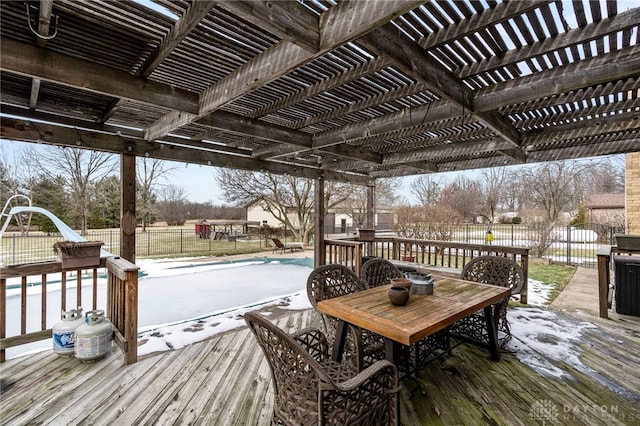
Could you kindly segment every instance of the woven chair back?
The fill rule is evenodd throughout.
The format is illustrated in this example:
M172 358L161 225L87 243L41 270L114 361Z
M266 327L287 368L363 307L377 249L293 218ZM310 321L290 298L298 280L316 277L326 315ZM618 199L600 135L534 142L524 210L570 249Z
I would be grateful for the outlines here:
M516 294L520 292L524 284L524 272L518 263L509 258L498 256L480 256L471 260L462 270L461 278L465 280L489 284L498 285L511 288L511 294Z
M381 258L369 259L363 264L361 272L363 282L367 288L371 288L389 284L391 279L404 277L402 273L393 263L386 259Z
M342 265L335 264L321 266L314 269L309 276L307 282L307 292L309 300L313 307L317 309L317 302L324 300L366 289L365 285L355 273L350 269Z
M244 316L249 328L255 336L268 362L272 375L275 398L274 412L275 418L284 418L299 422L298 424L316 424L318 420L318 407L317 398L319 378L318 373L321 369L316 361L289 335L269 321L254 313L248 312ZM324 381L330 381L329 377L325 375Z

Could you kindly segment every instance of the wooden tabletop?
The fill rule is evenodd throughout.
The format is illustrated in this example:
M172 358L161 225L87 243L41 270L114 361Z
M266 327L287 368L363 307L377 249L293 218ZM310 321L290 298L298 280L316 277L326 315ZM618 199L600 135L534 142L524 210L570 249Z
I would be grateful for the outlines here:
M436 279L433 295L421 295L411 294L409 301L405 306L395 306L389 301L388 294L389 286L382 286L318 302L318 311L371 331L405 345L411 345L425 337L441 330L476 311L499 301L510 295L510 288L446 278Z

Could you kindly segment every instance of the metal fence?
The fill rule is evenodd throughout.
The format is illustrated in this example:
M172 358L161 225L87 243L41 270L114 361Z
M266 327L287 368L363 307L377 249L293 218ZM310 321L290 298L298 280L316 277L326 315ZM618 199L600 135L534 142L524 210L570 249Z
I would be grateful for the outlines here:
M559 226L548 228L543 225L495 224L490 228L490 236L487 225L464 224L466 225L449 228L439 227L429 239L446 239L457 242L512 246L530 248L530 257L541 257L550 259L556 263L562 263L597 268L597 253L600 245L615 245L614 235L622 232L614 227L597 224L587 224L583 227Z
M233 236L220 240L212 238L201 238L191 229L150 229L145 232L138 230L136 234L136 245L135 249L137 257L177 256L198 255L217 256L253 252L258 250L271 248L271 244L258 236L241 238ZM61 236L57 234L47 234L35 232L24 236L17 233L5 233L0 241L1 253L0 264L8 265L56 260L58 256L53 252L53 243L61 240ZM117 257L120 253L120 231L116 229L91 231L83 236L88 241L103 241L103 249Z
M623 232L613 227L596 224L589 224L580 229L568 226L558 226L549 231L541 226L517 224L494 224L491 229L492 244L510 246L529 247L531 257L542 257L549 258L556 262L591 267L596 267L597 259L596 254L600 245L615 245L614 234ZM268 249L273 246L271 241L260 237L237 237L231 236L225 239L201 238L191 229L149 229L145 232L138 230L136 236L136 257L207 255L210 256L236 254ZM7 265L53 260L59 258L53 252L53 244L62 238L57 234L30 233L27 237L17 233L5 233L0 243L2 257L0 263ZM487 244L487 226L479 224L451 225L445 224L424 224L419 231L403 233L402 237L460 242L470 244ZM90 231L84 237L88 240L104 241L103 249L115 255L119 255L120 241L120 230L108 230ZM394 236L395 231L378 229L376 235ZM349 226L344 234L334 234L333 236L353 236L354 230Z
M597 255L598 247L602 245L615 245L614 235L618 233L623 234L624 230L601 224L587 224L580 228L569 226L556 226L550 229L542 225L506 224L494 224L490 227L491 232L490 239L487 232L490 228L485 224L469 224L459 225L425 223L406 228L399 235L400 237L442 241L449 241L470 244L490 244L506 246L526 247L530 249L530 256L550 259L556 263L562 263L597 268ZM398 235L398 230L383 230L378 227L375 234L379 236ZM346 233L332 235L336 237L341 235L352 236L357 232L348 225Z

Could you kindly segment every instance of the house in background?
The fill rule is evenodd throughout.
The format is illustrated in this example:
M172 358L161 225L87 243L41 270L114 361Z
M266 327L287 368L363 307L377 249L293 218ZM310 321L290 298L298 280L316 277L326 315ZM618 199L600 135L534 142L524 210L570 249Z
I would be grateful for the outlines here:
M246 211L247 222L256 222L260 227L268 226L272 228L278 228L283 226L272 213L268 211L260 201L247 206ZM299 227L299 223L295 207L287 207L287 216L291 224L295 227Z
M585 203L586 215L586 222L620 226L624 224L625 218L625 193L595 193L588 196Z
M353 216L353 212L348 212L343 209L330 209L325 216L324 234L349 234L356 231L360 226ZM272 228L281 228L283 225L259 202L247 206L247 221L260 224L257 226L268 226ZM375 215L375 228L379 230L389 230L393 229L395 222L395 213L393 208L377 208ZM295 227L299 226L298 218L294 207L287 208L287 215L290 221ZM367 212L362 212L363 217ZM364 222L364 218L361 218L361 222Z

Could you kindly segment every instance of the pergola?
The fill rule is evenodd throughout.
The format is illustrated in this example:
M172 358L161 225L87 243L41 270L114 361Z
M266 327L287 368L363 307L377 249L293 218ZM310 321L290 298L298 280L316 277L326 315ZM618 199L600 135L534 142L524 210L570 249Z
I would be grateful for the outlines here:
M379 178L530 163L640 151L640 3L613 1L376 1L241 1L165 0L143 1L42 0L1 2L1 138L122 153L123 203L123 235L131 236L135 223L135 156L141 156L213 166L235 168L371 185Z

